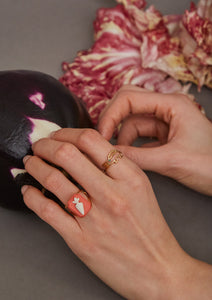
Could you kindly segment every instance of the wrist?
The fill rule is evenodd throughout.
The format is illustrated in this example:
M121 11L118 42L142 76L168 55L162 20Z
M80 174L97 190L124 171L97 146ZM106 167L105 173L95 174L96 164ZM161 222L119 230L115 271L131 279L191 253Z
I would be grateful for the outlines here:
M132 300L173 300L197 300L186 296L190 295L189 294L189 290L187 293L187 288L190 283L190 277L192 278L193 273L192 269L194 268L192 258L192 264L190 261L191 259L179 246L169 253L166 251L166 256L159 261L153 266L149 266L150 273L148 278L147 273L144 279L139 276L139 273L137 277L141 279L136 283L138 284L140 280L140 284L133 287L128 295L127 299Z
M194 157L193 168L193 175L190 180L191 184L191 188L203 194L207 195L212 196L212 155L197 155Z
M200 300L198 299L204 300L208 300L212 299L212 284L211 286L212 278L212 266L206 263L197 260L193 258L186 254L185 253L185 258L176 266L174 268L170 274L166 284L167 288L163 296L159 299L168 300Z
M138 300L144 299L153 300L212 300L212 266L206 263L197 260L191 257L183 251L179 254L177 259L172 259L171 264L167 263L163 268L161 265L161 269L155 270L155 276L149 284L145 292L144 293L144 289L141 294L138 293L129 299ZM173 264L174 260L176 262Z
M133 273L133 279L128 287L128 293L123 293L123 297L127 295L127 299L132 300L139 300L143 299L154 300L208 300L212 300L212 266L208 264L193 258L186 253L179 245L169 243L169 247L162 250L162 256L160 255L154 264L153 260L147 264L142 264L142 268L137 267ZM146 269L145 278L143 275L142 269Z
M200 160L204 160L204 164L203 162L201 167L200 165L199 172L201 177L200 178L200 185L202 188L202 192L200 189L199 191L207 195L212 196L212 155L210 156L205 156L200 158Z
M200 154L191 155L185 152L176 154L175 159L172 161L168 176L172 177L179 182L183 184L196 191L206 195L212 196L212 171L211 173L212 165L212 155Z

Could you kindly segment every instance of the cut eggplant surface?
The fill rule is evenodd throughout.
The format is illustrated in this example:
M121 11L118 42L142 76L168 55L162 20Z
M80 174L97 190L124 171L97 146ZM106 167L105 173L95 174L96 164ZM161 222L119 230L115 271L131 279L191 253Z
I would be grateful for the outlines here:
M1 71L0 74L0 171L0 205L12 209L25 209L26 207L23 201L19 188L25 184L30 184L42 189L39 183L34 180L24 169L23 160L24 156L32 153L31 148L32 143L44 137L46 137L53 131L63 128L78 128L93 127L92 123L83 102L72 95L69 90L65 87L56 79L49 75L37 71L21 70L13 71ZM53 195L47 193L47 195L54 199Z

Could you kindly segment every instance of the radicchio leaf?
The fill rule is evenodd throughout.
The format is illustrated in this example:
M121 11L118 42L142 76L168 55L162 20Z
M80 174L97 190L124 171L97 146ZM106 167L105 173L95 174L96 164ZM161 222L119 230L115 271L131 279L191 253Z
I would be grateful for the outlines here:
M59 80L86 103L88 111L94 124L96 124L100 113L106 105L113 97L120 87L127 84L131 84L151 90L166 93L178 92L185 93L188 91L189 85L183 85L178 81L198 83L199 79L195 77L192 69L188 67L186 58L182 52L181 38L180 34L181 30L180 26L182 17L175 15L162 16L162 14L152 6L144 10L146 2L142 0L117 0L120 4L113 8L102 8L98 10L96 19L94 25L95 40L93 46L89 49L85 51L80 51L72 63L63 62L64 75ZM204 5L201 9L202 14L206 15L206 9ZM203 58L202 53L196 51L196 56L200 55ZM208 61L207 55L204 60ZM189 40L193 41L189 36Z
M182 29L180 37L181 37L182 52L185 58L188 69L190 70L197 80L198 85L199 89L204 85L212 88L212 0L200 0L197 7L192 3L189 11L186 10L182 18Z

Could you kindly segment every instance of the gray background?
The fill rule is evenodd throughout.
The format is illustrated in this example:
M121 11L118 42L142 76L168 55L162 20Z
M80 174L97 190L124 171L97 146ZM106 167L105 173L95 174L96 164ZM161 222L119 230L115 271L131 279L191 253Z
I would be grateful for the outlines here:
M93 299L122 299L105 285L82 264L72 253L57 233L34 215L11 211L0 208L0 299L5 300L17 299L28 300L40 300ZM115 1L110 0L0 0L0 70L13 69L29 69L42 71L51 74L57 78L62 75L61 66L62 61L72 61L78 50L85 49L92 45L93 37L92 23L97 9L103 6L115 6ZM212 239L211 235L212 221L212 199L190 190L169 179L152 173L148 173L163 213L175 236L184 249L194 257L212 263ZM191 1L152 0L151 2L164 13L182 13ZM212 118L211 90L203 89L199 95L194 87L192 90L196 95L200 103L204 105L208 116Z

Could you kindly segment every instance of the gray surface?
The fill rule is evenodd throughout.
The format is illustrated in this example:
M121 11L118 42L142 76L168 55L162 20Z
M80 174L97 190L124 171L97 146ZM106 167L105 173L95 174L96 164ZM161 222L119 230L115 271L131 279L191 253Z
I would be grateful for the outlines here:
M33 215L27 215L22 213L10 211L0 208L0 299L5 300L17 299L28 300L35 300L98 299L122 299L106 286L87 269L71 252L60 237L50 227ZM30 69L42 71L51 74L57 78L62 74L60 65L63 60L71 61L78 50L88 48L92 43L93 34L92 25L96 9L102 6L113 6L116 1L108 0L22 0L17 1L11 0L0 0L0 70L11 69ZM212 239L211 235L212 221L212 199L192 191L167 178L152 173L148 173L156 193L161 208L166 219L177 239L186 251L195 257L203 260L212 263ZM164 13L182 13L190 1L155 0L151 1ZM211 91L204 89L196 96L206 109L208 116L212 119Z

